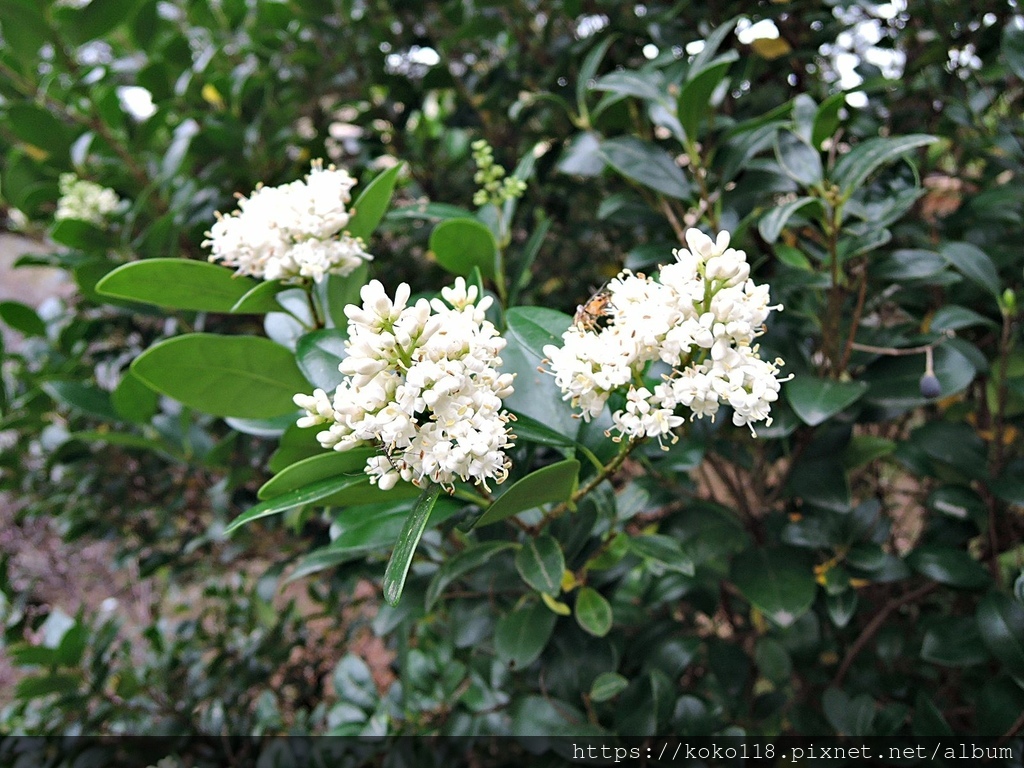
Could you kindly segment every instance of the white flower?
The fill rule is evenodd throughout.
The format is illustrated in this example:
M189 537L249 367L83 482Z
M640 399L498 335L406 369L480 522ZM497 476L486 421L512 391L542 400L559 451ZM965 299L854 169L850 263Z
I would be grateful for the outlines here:
M502 401L512 393L512 375L498 373L505 342L484 315L491 297L478 298L478 290L458 277L454 286L441 291L444 301L421 299L409 306L410 286L401 283L392 302L379 281L372 281L361 289L362 306L350 305L344 310L350 322L345 358L338 367L345 377L331 399L323 390L294 395L294 402L307 413L297 421L300 426L327 425L316 437L323 447L343 451L364 443L376 444L383 452L368 459L364 470L381 489L391 488L401 479L421 485L430 480L451 490L457 480L486 484L491 480L501 483L507 476L510 463L504 451L511 446L510 414L502 408Z
M276 187L258 186L248 198L240 196L237 210L228 215L219 214L203 244L211 248L210 260L235 268L239 274L265 279L295 283L310 279L318 283L328 274L346 275L373 257L365 251L363 241L343 231L352 217L348 207L355 180L344 170L323 167L320 161L314 161L310 173L305 180L295 181Z
M625 390L626 406L611 415L619 438L666 437L684 421L676 412L680 407L689 410L692 418L714 417L722 405L731 406L735 425L771 424L770 407L778 398L780 382L777 377L782 361L761 361L753 341L764 332L764 323L772 309L767 286L757 286L750 278L745 253L729 247L730 235L722 231L715 240L692 228L684 235L688 248L675 250L676 261L661 268L657 279L624 271L606 286L608 297L603 322L571 327L562 335L563 346L547 345L543 352L563 396L581 410L586 421L600 414L612 392ZM657 360L671 369L658 384L648 385L651 367Z
M90 181L79 179L72 173L62 173L59 179L60 196L54 216L54 220L74 219L89 222L98 226L103 224L107 216L116 212L122 203L115 191Z

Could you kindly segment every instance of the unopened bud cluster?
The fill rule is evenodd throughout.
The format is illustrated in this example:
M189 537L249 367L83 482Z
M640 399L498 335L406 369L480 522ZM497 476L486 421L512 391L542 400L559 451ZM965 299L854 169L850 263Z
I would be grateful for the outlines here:
M490 203L497 205L503 204L506 200L521 197L526 188L525 182L515 177L507 177L505 169L494 162L493 149L486 141L481 139L472 143L473 157L478 169L474 176L474 181L480 187L475 193L473 199L474 205L480 206Z
M510 414L502 408L502 401L512 393L512 375L498 373L505 341L485 316L491 297L478 298L478 290L459 277L454 286L441 291L442 299L421 299L409 307L410 287L401 283L392 302L376 279L361 289L362 306L350 305L344 310L349 320L347 355L338 368L346 376L332 397L320 388L311 395L297 394L293 401L308 414L297 421L300 427L326 426L316 437L323 447L343 451L359 445L376 444L384 452L369 459L364 470L381 489L390 489L401 479L425 486L427 480L452 490L456 479L481 484L485 489L489 480L501 483L507 476L510 462L504 451L511 446Z
M732 407L734 425L771 424L770 407L779 398L781 359L762 361L754 341L764 330L763 325L770 312L782 306L770 306L768 286L754 284L744 252L729 247L729 233L721 232L715 241L695 228L685 232L688 248L675 250L676 261L663 267L656 278L624 271L607 285L603 323L576 324L563 334L563 346L547 345L543 351L564 397L581 409L584 420L600 415L612 393L624 394L626 404L612 415L618 439L651 436L662 440L685 421L679 410L688 409L692 418L714 417L723 404Z
M298 283L312 280L319 283L329 274L346 275L373 257L365 251L363 241L343 231L352 217L349 209L350 191L356 182L346 171L314 161L310 173L306 178L275 187L258 186L248 198L240 196L237 210L227 215L219 214L203 245L211 248L210 260L236 269L238 273L262 279Z
M96 225L102 225L108 216L117 212L121 205L121 201L115 191L90 181L79 179L74 173L62 173L59 178L59 189L61 196L58 200L54 220L72 219L89 222Z

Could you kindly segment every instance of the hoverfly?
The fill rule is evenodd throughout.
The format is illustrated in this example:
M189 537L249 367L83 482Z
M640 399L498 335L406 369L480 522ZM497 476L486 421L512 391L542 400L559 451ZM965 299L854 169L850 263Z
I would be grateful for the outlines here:
M586 331L594 331L604 327L611 312L614 308L611 302L611 293L605 287L595 293L583 304L578 306L573 319L574 325Z

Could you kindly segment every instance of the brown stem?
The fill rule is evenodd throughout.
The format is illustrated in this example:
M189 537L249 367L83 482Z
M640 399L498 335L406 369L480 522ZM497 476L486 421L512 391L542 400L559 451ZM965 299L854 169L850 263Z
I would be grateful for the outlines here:
M865 627L850 648L843 660L833 680L832 685L837 687L841 685L853 662L868 643L886 622L890 614L902 606L920 599L935 589L938 585L933 582L929 582L913 590L891 600L882 607Z
M861 262L859 268L858 295L854 311L839 367L841 371L845 371L848 367L854 344L865 304L867 281L866 275L867 271L865 262Z
M664 198L660 198L660 205L662 210L669 222L677 238L681 244L685 244L685 228L677 217L669 201Z

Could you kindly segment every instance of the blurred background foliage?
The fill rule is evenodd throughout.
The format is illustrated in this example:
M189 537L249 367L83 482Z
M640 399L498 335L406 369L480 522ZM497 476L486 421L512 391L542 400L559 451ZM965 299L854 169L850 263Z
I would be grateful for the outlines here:
M1 706L0 733L980 735L1019 745L1024 710L1024 355L1020 351L1024 22L1012 2L346 2L342 0L5 0L0 4L0 201L8 228L45 242L23 265L64 270L74 289L35 308L14 300L1 303L0 483L12 530L42 519L69 543L107 540L116 565L150 586L141 614L66 604L0 568L3 655L18 669ZM251 316L164 310L96 295L96 282L125 261L157 257L206 258L202 243L216 211L234 207L233 194L302 177L310 159L327 158L365 180L404 161L391 209L371 241L374 271L392 289L400 280L432 292L450 279L430 251L431 227L475 192L470 143L483 137L498 161L530 179L509 231L515 298L570 313L618 270L666 262L684 226L729 230L784 307L762 345L796 375L757 441L728 426L696 423L668 453L646 447L536 541L510 525L465 533L451 527L429 532L401 604L385 608L369 583L379 579L394 538L358 528L344 512L301 508L227 538L225 523L253 504L287 418L274 424L224 421L161 398L132 376L127 365L153 342L188 331L276 334ZM108 221L55 220L61 173L111 187L125 203ZM556 552L569 576L543 599L519 552ZM658 532L680 542L671 559L612 543ZM192 754L186 736L170 752L240 760L228 742ZM555 451L541 445L516 460L549 463Z

